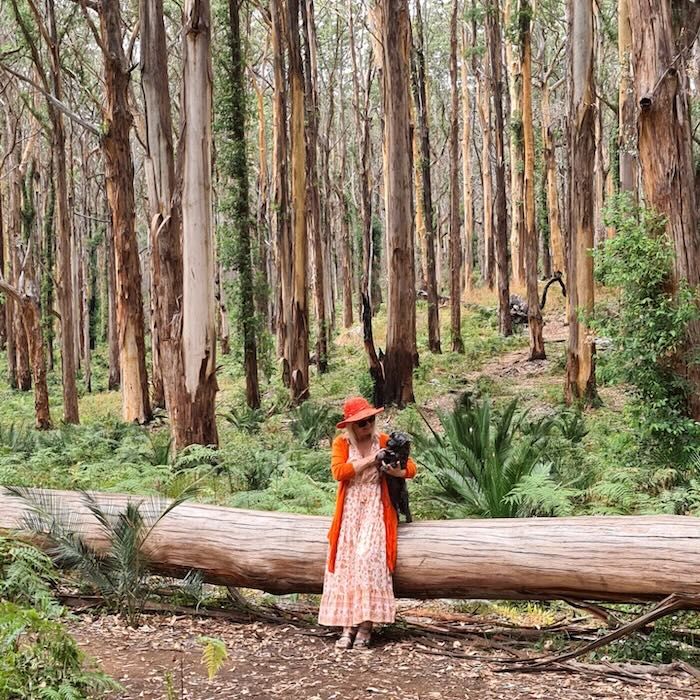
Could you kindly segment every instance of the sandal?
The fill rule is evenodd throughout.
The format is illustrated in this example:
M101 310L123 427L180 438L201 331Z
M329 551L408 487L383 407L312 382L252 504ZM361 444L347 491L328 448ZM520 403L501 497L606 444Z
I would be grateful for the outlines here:
M349 633L343 632L335 644L336 649L346 650L352 648L358 629L357 627L352 627Z
M368 637L356 637L353 647L354 649L365 650L369 649L370 645L370 641L371 637L367 636Z
M370 623L370 626L361 625L358 633L355 638L354 645L353 649L367 650L370 646L372 631L372 627Z

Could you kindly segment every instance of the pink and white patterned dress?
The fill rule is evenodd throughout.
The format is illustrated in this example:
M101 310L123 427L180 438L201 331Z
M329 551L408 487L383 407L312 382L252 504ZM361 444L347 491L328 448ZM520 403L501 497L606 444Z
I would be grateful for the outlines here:
M348 627L358 625L365 621L387 623L395 621L395 602L391 574L386 563L386 538L381 495L381 477L377 469L370 468L364 470L349 481L346 491L334 573L326 567L322 597L319 612L319 623L323 625ZM353 462L361 458L356 448L350 443L348 462ZM372 450L380 448L376 437Z

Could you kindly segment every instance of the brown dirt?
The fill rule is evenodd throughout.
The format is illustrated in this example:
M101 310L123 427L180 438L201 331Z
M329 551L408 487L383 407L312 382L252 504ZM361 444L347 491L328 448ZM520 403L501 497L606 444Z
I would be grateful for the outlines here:
M379 632L375 638L375 647L367 651L338 651L333 647L336 635L323 628L302 628L258 622L249 624L176 616L149 616L138 630L125 627L113 616L86 617L72 623L71 630L84 650L98 660L106 672L123 684L124 692L114 696L114 700L167 699L166 677L170 675L176 699L209 700L244 698L299 700L348 700L377 697L407 700L493 700L505 698L563 700L613 699L665 700L687 696L699 687L690 677L665 677L661 680L629 683L616 678L551 672L534 674L498 673L503 667L488 658L484 649L453 641L442 643L447 653L464 654L465 658L454 658L413 639L391 640ZM224 640L229 656L219 674L210 682L201 661L200 634Z

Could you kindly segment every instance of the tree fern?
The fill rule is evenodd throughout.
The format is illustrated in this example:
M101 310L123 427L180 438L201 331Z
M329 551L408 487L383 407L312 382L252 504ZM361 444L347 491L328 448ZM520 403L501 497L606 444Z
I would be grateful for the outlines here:
M202 657L202 663L205 667L208 673L209 681L213 679L221 669L228 656L226 645L221 639L204 636L200 636L197 640L199 644L203 646Z

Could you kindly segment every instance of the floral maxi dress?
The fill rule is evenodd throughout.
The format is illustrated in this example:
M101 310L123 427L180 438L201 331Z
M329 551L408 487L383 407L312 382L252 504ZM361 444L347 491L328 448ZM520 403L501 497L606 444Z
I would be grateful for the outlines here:
M334 572L330 572L326 566L322 598L319 611L319 623L323 625L349 627L368 621L387 623L395 620L395 603L391 574L386 563L386 537L381 496L381 476L378 470L369 468L349 481L345 497ZM348 461L352 462L360 457L355 447L351 443Z

